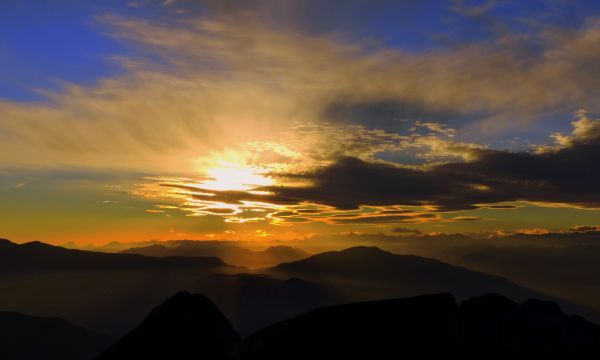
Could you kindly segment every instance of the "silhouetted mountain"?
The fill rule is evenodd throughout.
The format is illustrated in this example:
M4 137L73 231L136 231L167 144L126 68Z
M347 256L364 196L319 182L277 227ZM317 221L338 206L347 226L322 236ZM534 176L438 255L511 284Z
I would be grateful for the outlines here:
M39 359L56 360L89 360L105 349L114 342L114 338L106 335L96 333L72 324L67 321L57 318L36 317L14 312L8 312L0 311L0 359L7 360Z
M184 256L217 257L230 264L251 268L270 267L284 262L288 262L303 259L310 255L306 252L299 249L287 246L273 246L261 251L253 251L242 247L238 245L222 241L171 241L164 244L155 244L148 246L130 248L121 252L123 253L162 257L167 256Z
M522 301L533 297L556 301L557 299L520 286L503 278L455 266L433 259L410 255L399 255L387 252L375 247L355 247L344 250L321 253L300 261L282 264L262 271L275 277L296 277L316 283L327 289L339 293L346 302L367 301L388 298L397 298L431 293L450 292L462 299L487 293L499 293L517 301ZM569 312L577 312L594 319L600 318L596 312L568 302L560 300L561 305Z
M229 322L212 301L202 295L179 292L151 312L138 327L118 341L101 355L98 359L212 359L216 360L227 359L232 348L239 342L240 338Z
M484 295L464 301L459 305L451 294L424 295L416 297L347 304L321 308L269 326L238 342L238 337L225 318L209 300L201 295L183 293L175 296L154 310L141 325L110 348L98 360L143 358L148 359L227 359L236 360L315 359L425 359L450 358L473 359L597 359L600 354L600 327L577 316L566 316L555 303L530 299L520 305L500 295Z
M285 280L274 279L266 276L259 276L246 274L234 275L219 274L203 278L195 289L205 294L215 301L242 335L247 335L263 327L288 318L320 307L337 303L338 299L319 285L303 280L293 278Z
M551 359L597 359L600 355L600 326L591 323L579 316L566 316L555 302L530 299L519 305L502 296L489 294L463 301L460 306L458 317L458 331L462 351L471 354L475 354L494 350L495 357L503 359L517 355L528 358Z
M96 331L119 336L136 324L159 302L167 296L181 290L192 290L199 278L216 273L235 273L245 270L230 266L215 258L181 257L156 258L139 255L101 253L67 249L36 242L19 245L4 241L0 248L0 309L25 313L40 316L57 316Z
M470 299L459 306L450 294L440 294L393 300L349 304L319 309L265 328L246 339L237 351L236 358L245 360L296 359L397 359L408 358L431 359L437 358L488 359L526 358L535 359L597 359L600 354L600 327L590 323L577 316L571 317L564 315L556 304L537 300L528 300L521 306L499 295L487 295Z
M572 246L560 248L548 248L528 246L511 246L509 247L495 247L472 252L464 256L459 260L465 265L478 270L507 277L524 285L583 305L600 309L600 288L598 284L600 277L600 246Z
M453 322L457 309L457 305L452 295L435 295L397 300L384 300L375 302L346 304L318 309L291 319L270 326L248 337L236 352L236 359L385 359L446 357L452 354L455 343L454 326Z
M212 257L199 258L195 257L171 257L159 258L128 254L116 254L68 249L35 241L22 244L18 244L5 240L0 247L0 271L77 270L128 269L146 267L217 267L226 265L222 260Z
M451 292L462 298L493 292L505 294L520 299L531 297L532 292L516 285L505 279L450 265L437 260L409 255L399 255L387 252L375 247L355 247L340 251L324 252L296 262L281 264L273 268L265 270L266 273L282 277L296 277L312 281L337 290L350 301L374 300L381 298L393 298L440 292Z

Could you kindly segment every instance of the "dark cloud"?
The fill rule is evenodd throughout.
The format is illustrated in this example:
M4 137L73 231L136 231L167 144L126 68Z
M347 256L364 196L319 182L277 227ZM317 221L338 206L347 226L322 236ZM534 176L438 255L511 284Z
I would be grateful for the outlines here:
M513 205L503 203L519 201L525 201L586 207L600 207L600 167L595 165L600 155L600 137L589 137L573 138L569 146L538 153L477 149L474 161L445 163L422 168L406 167L389 163L368 161L352 157L342 157L326 166L299 174L280 174L282 183L299 182L307 185L298 186L284 185L260 187L251 192L241 191L217 191L181 184L165 183L161 186L180 189L193 199L243 206L244 202L256 202L285 205L316 204L341 210L358 210L345 213L332 214L330 209L304 209L274 213L273 217L288 219L300 214L321 214L326 221L337 224L365 224L414 223L444 220L431 212L417 212L413 210L397 208L384 208L374 212L364 212L364 206L426 206L434 211L441 212L467 210L480 208L511 209ZM454 221L474 221L483 219L472 216L459 216L447 220ZM578 231L593 230L582 227Z
M317 214L322 212L324 210L312 209L301 209L297 210L298 213L307 214Z
M420 214L392 215L383 216L385 215L356 216L354 217L338 217L334 216L330 217L329 222L336 224L384 224L407 223L411 224L414 223L418 223L436 221L440 220L437 215L429 213L424 213Z
M519 207L515 205L507 205L501 204L499 205L488 205L484 206L484 208L491 209L515 209Z
M522 200L527 201L569 204L584 207L600 207L600 168L594 165L600 155L600 140L578 142L567 148L540 154L485 150L481 150L477 159L470 162L441 164L425 170L395 166L390 164L370 162L351 157L340 158L335 163L308 173L293 176L309 180L313 185L302 187L269 187L265 189L274 193L276 199L294 199L298 202L312 202L331 206L341 209L356 209L363 205L432 205L443 211L475 209L480 204L489 204Z
M296 212L288 211L280 211L282 212L277 212L271 215L274 217L289 217L297 215L297 213Z
M584 233L589 232L596 232L600 233L600 226L577 226L570 228L570 231L576 232L580 232Z
M420 235L421 233L422 232L416 229L410 229L401 227L397 227L397 228L392 229L392 232L400 234L401 234Z

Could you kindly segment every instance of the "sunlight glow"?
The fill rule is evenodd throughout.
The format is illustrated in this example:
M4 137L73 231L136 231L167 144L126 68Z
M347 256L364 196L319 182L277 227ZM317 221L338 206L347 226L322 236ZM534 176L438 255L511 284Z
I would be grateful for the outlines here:
M261 169L257 167L242 165L231 162L221 161L218 167L212 168L206 170L208 180L202 182L200 186L204 189L218 191L248 191L261 186L267 186L275 184L273 180L264 175L265 169Z

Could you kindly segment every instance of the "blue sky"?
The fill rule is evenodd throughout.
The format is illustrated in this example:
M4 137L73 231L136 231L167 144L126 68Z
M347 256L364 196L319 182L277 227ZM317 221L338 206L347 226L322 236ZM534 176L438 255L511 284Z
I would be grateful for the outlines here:
M98 15L115 14L170 21L187 16L205 16L224 10L195 2L178 0L166 7L162 1L66 0L55 1L27 0L4 0L0 5L0 98L24 101L44 99L39 90L58 90L63 82L86 84L120 73L119 65L112 60L113 56L132 55L132 50L108 35L97 19ZM532 32L541 24L575 28L581 25L581 19L600 12L600 4L596 1L398 1L353 1L308 1L291 8L300 12L291 14L283 5L270 7L263 1L250 1L246 8L256 7L266 16L282 16L274 21L282 26L295 27L307 32L322 33L339 33L348 38L377 40L388 46L410 51L419 51L465 43L492 41L502 31ZM180 15L176 10L187 10Z

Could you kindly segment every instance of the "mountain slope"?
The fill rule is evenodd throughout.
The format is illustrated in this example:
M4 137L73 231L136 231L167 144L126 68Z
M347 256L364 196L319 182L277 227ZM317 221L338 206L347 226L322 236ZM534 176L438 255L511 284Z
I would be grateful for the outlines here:
M398 298L432 293L449 292L454 294L460 299L488 293L499 293L517 301L522 301L532 297L556 300L543 294L519 286L503 278L451 265L437 260L410 255L399 255L387 252L375 247L356 247L338 251L321 253L300 261L282 264L262 271L272 276L281 278L296 277L317 283L326 288L337 291L346 302L375 300L386 298ZM600 318L596 312L561 300L561 305L569 312L578 312L594 319Z
M264 250L258 251L250 250L238 245L225 242L205 241L171 241L164 244L155 244L148 246L140 247L136 247L121 251L121 253L163 257L168 256L205 257L217 257L230 264L251 268L270 267L285 262L296 261L308 257L310 254L302 250L287 246L272 246Z
M235 358L247 360L252 359L388 359L413 358L425 359L444 358L481 359L531 358L536 359L596 359L600 354L600 327L577 317L565 316L556 304L537 300L528 300L520 306L499 295L488 295L469 299L458 306L450 294L440 294L388 300L341 305L319 309L265 328L246 339L237 350Z
M78 271L112 269L130 269L152 267L210 267L227 266L222 260L212 257L199 258L195 257L173 257L159 258L130 254L117 254L68 249L35 241L22 244L13 243L7 240L0 240L0 271L33 271L42 270L63 271L74 270Z
M153 310L140 325L113 345L99 356L97 360L110 359L209 359L216 360L227 359L233 347L241 339L229 322L212 301L202 295L179 292Z
M219 274L206 277L200 280L193 290L201 292L213 299L242 335L247 335L268 325L316 308L337 303L336 297L317 284L295 278L283 280L268 277L247 274L231 275Z
M180 293L155 309L143 323L100 356L99 360L110 360L140 358L149 359L222 359L236 360L315 359L392 359L415 358L422 359L445 358L478 359L597 359L600 354L600 326L588 322L581 317L565 315L555 303L530 299L520 305L502 296L492 294L471 298L458 304L451 294L424 295L416 297L347 304L320 308L269 326L240 341L229 323L212 302L203 296Z
M175 257L155 258L137 255L100 253L67 249L37 242L20 245L5 241L0 244L0 309L25 313L40 316L56 316L97 331L113 335L120 336L143 318L155 304L175 292L193 288L200 278L216 273L233 273L245 270L230 266L215 258L195 258Z
M526 286L600 310L600 287L597 282L600 277L600 246L572 246L557 248L525 246L509 246L484 249L467 253L461 257L460 263L472 268L492 274L496 274L510 278Z
M89 360L105 349L114 342L113 337L93 332L58 318L52 318L36 317L13 312L0 311L0 358L6 360L30 359L67 360Z

